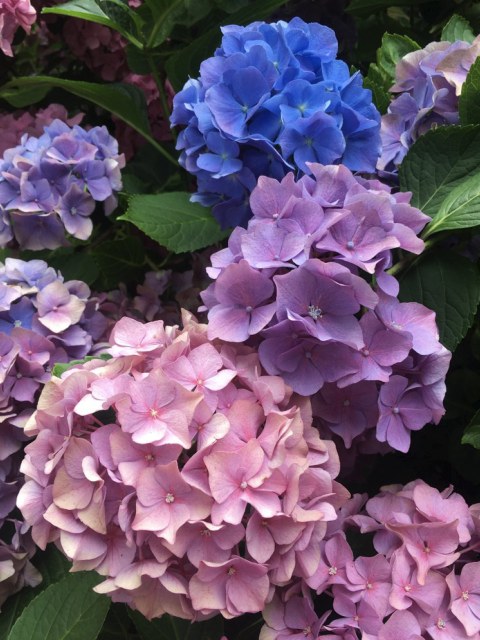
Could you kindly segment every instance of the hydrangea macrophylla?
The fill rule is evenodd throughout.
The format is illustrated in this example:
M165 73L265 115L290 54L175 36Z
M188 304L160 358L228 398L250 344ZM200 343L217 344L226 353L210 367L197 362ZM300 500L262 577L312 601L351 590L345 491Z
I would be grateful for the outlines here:
M26 33L30 33L31 27L36 19L36 11L29 0L0 0L0 48L5 55L9 56L13 56L13 52L11 47L14 36L20 26Z
M403 452L409 449L411 431L421 429L428 421L438 422L443 414L444 381L451 354L439 343L434 313L419 303L398 302L399 283L387 271L393 262L393 249L400 248L418 254L423 250L423 242L417 236L429 218L409 204L410 194L391 192L390 188L378 181L356 177L344 166L309 164L310 174L295 181L291 172L280 181L262 176L250 199L254 216L246 229L236 228L229 240L228 247L212 255L209 274L215 281L201 294L208 313L208 337L238 342L247 341L258 346L260 361L269 374L281 376L298 394L313 396L313 408L323 430L340 436L347 448L375 432L377 440Z
M96 202L103 202L106 214L110 213L116 206L116 193L121 187L121 169L124 165L124 156L118 154L118 144L105 127L96 127L86 130L77 125L71 127L57 119L44 128L41 136L23 136L19 145L7 150L0 161L0 245L4 246L14 238L21 248L37 250L47 248L52 249L65 244L65 230L74 237L84 240L90 236L93 226L90 217Z
M298 571L313 572L312 561L328 525L349 493L333 480L340 468L334 444L322 441L311 423L309 400L293 394L280 378L262 374L255 350L208 340L206 328L185 313L183 330L157 321L145 324L126 318L116 323L111 336L111 359L77 365L47 384L35 414L25 431L38 437L27 446L22 469L27 479L17 502L32 529L32 537L41 548L53 540L74 563L74 569L94 569L107 578L96 590L139 609L147 618L169 614L191 619L219 613L228 618L262 610L277 585L287 584ZM98 419L108 415L106 424Z
M398 485L383 487L380 493L364 505L365 497L356 496L342 508L339 519L328 523L326 534L319 544L320 555L315 561L313 574L304 568L296 573L297 581L278 591L263 613L265 624L260 634L260 640L296 638L367 638L371 640L471 639L480 640L480 617L478 608L480 564L477 560L480 538L474 522L479 505L468 506L460 495L452 492L452 487L440 492L419 479L404 486ZM360 533L373 533L373 555L355 558L346 537L346 527L360 527ZM329 611L320 617L315 611L312 595L307 586L322 596L322 609Z
M423 49L410 52L398 62L396 68L396 81L390 90L395 96L381 122L382 153L377 165L377 169L388 174L396 174L398 168L410 147L417 138L433 127L448 124L457 124L459 120L459 98L463 84L471 66L480 53L480 40L478 36L472 44L463 41L449 42L432 42Z
M333 31L327 27L295 18L289 22L280 21L270 24L256 22L244 27L232 25L222 28L223 36L221 45L212 57L202 62L199 79L190 79L182 91L175 96L171 124L185 126L178 138L177 148L181 150L180 163L196 176L198 190L193 199L207 206L213 206L213 213L223 227L245 225L251 216L248 199L258 177L262 175L280 178L294 168L300 175L310 172L307 162L343 163L354 171L373 171L380 153L379 114L372 102L370 91L363 88L359 72L351 76L347 64L336 59L337 41Z

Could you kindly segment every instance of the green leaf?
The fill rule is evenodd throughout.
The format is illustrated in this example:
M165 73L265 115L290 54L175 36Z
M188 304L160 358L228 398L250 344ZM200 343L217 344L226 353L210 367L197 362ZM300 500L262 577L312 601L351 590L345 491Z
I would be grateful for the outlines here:
M475 35L468 21L463 17L457 14L453 14L444 27L441 34L441 40L453 43L458 40L462 40L467 42L472 43L475 38Z
M371 90L372 92L373 101L380 113L384 114L387 110L390 103L390 98L389 94L382 85L377 83L367 76L363 80L363 86L366 88Z
M181 90L188 78L198 76L200 64L204 60L213 55L215 49L220 43L222 35L220 29L225 23L225 18L215 24L203 34L192 40L190 44L170 56L165 65L168 77L176 91ZM270 16L277 9L284 4L287 0L257 0L227 16L228 24L246 25L255 20L261 20Z
M419 45L408 37L402 35L385 33L383 37L381 46L377 52L377 64L389 86L394 83L396 66L400 59L409 53L416 50L420 49Z
M475 448L480 450L480 410L474 416L469 424L465 430L461 442L463 444L470 444Z
M426 229L424 236L426 238L433 234L441 231L475 227L480 225L480 181L478 173L463 181L448 194Z
M58 6L44 8L41 13L62 15L73 17L100 24L107 26L117 31L136 46L142 47L143 45L134 34L138 32L138 27L136 23L139 19L129 7L113 0L101 1L97 2L94 0L70 0Z
M24 610L11 630L7 640L96 640L109 608L110 601L104 596L95 593L92 589L99 581L99 576L94 573L81 572L71 574L56 583L51 585L34 599Z
M480 59L478 57L471 67L462 88L462 92L459 101L459 108L460 122L462 125L475 124L480 124Z
M455 188L467 179L480 171L480 125L472 125L464 127L452 126L439 127L429 131L418 139L409 151L399 169L401 191L413 191L412 205L419 208L427 214L433 217L437 214L443 202Z
M192 25L206 15L211 10L212 5L210 0L203 0L200 2L197 0L145 0L152 13L153 20L151 30L147 37L147 44L148 48L153 48L163 43L169 36L176 25L181 24L188 26Z
M209 210L198 204L189 201L190 194L182 192L170 192L154 195L135 195L130 198L127 212L117 219L122 220L127 220L139 228L148 236L175 253L180 253L200 249L214 244L228 235L228 232L222 231Z
M14 595L9 597L2 606L0 618L0 638L6 639L16 620L25 608L38 594L46 589L49 585L59 581L67 575L70 565L66 558L58 550L53 544L49 544L45 551L37 551L33 559L32 563L42 576L42 581L37 587L24 587L21 591Z
M77 365L79 365L92 360L101 360L105 361L110 360L112 356L108 354L101 354L94 356L87 356L80 360L73 360L67 363L57 363L53 365L52 372L52 376L61 377L64 372Z
M47 76L18 77L4 85L0 90L0 97L6 100L12 104L11 97L27 96L34 88L43 88L47 90L54 88L63 89L79 97L90 101L94 103L120 118L147 139L152 140L148 121L145 97L142 91L135 86L121 83L101 84L63 79ZM23 101L23 106L29 106L28 102Z
M117 288L120 282L127 283L133 279L137 280L141 275L141 268L145 262L145 250L141 241L137 236L116 240L106 241L102 243L96 248L90 254L100 273L102 290L108 290L113 288Z
M99 275L99 271L97 266L87 253L71 252L65 255L54 252L52 256L48 258L48 264L61 272L65 280L81 280L91 286L97 279Z
M480 299L480 280L478 268L466 258L453 253L439 252L429 253L404 274L400 282L400 300L407 302L418 302L435 311L440 335L440 341L452 352L471 327Z

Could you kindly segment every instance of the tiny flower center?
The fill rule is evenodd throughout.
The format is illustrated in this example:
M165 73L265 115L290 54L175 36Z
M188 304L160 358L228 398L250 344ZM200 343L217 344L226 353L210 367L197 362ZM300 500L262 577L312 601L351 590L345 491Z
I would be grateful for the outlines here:
M328 571L328 574L331 576L337 575L337 567L335 566L331 566Z
M462 598L465 602L466 601L469 599L469 595L468 591L463 591L462 594Z
M165 502L168 504L170 504L174 502L175 500L175 498L173 494L171 493L167 493L165 497Z
M158 410L154 408L149 409L149 411L152 418L157 418L158 416Z
M251 313L253 311L253 307L249 305L245 308L245 310L247 313Z
M20 320L15 320L14 323L14 327L21 327L22 325L22 321Z
M424 552L428 554L431 551L428 545L427 544L426 542L424 545Z
M200 533L201 536L205 537L209 537L211 536L211 532L207 529L203 529Z
M196 384L199 385L203 385L204 381L200 378L199 377L196 381Z
M145 455L145 459L147 462L151 462L155 460L155 458L153 454L150 453Z
M307 352L306 351L305 356L307 359L311 359L312 357L312 356L311 352Z
M241 490L242 489L246 489L248 485L246 481L242 481L240 485Z
M439 618L436 626L440 629L445 629L446 627L446 622L444 619L440 618Z
M229 567L227 573L230 576L234 575L236 573L236 569L233 567Z
M410 592L412 588L410 584L408 584L404 586L404 589L406 592Z
M368 582L366 584L366 588L368 589L372 589L373 587L372 583Z
M343 406L345 407L349 407L350 405L350 401L347 399L343 401Z
M369 350L366 348L365 348L361 350L362 354L366 357L368 357L370 354Z
M392 413L397 414L399 414L400 411L398 407L396 406L395 405L392 409Z
M76 215L77 212L77 208L75 207L71 207L70 211L71 215Z
M308 315L314 319L315 320L322 316L323 312L322 309L314 305L309 305L308 308Z
M306 637L311 634L312 631L310 626L308 626L304 628L303 631L304 636Z
M355 246L353 241L351 240L350 240L346 243L346 247L351 250L353 250Z

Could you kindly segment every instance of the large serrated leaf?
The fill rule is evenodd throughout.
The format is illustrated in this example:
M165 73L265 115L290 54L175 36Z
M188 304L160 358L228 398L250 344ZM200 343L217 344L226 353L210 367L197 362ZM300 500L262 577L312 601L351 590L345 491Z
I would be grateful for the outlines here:
M472 43L475 38L475 35L468 21L463 17L457 14L453 14L444 27L441 34L441 40L453 43L458 40L462 40L467 42Z
M217 222L213 217L210 210L196 203L190 202L188 193L182 192L170 192L154 195L135 195L130 198L127 212L117 219L129 221L161 245L176 253L191 251L206 247L214 244L226 236L227 232L221 230Z
M189 26L206 15L212 7L210 0L203 0L201 3L196 0L145 0L152 13L153 19L152 28L147 38L147 47L153 48L163 43L171 33L174 27L178 24L182 24Z
M413 51L420 49L418 44L407 36L402 35L385 33L383 37L381 46L377 52L377 64L387 78L391 79L391 84L394 83L396 66L401 58Z
M24 610L11 630L7 640L96 640L109 608L109 599L96 593L92 589L99 581L99 576L94 573L81 572L71 574L60 581L50 586L33 600Z
M436 318L442 344L452 351L466 334L472 323L480 301L480 274L477 266L462 256L449 252L435 252L425 256L402 277L399 298L406 302L419 302L436 312Z
M460 121L462 125L475 124L480 124L480 58L478 58L471 67L462 88L462 92L459 101L459 109Z
M429 131L418 139L409 151L399 170L400 184L402 191L412 191L412 204L434 218L443 202L451 192L455 188L471 176L480 172L480 125L471 125L465 127L451 126L441 127Z
M145 252L144 247L140 239L136 236L127 238L103 242L90 253L91 257L98 269L100 274L100 283L102 290L109 290L113 288L117 288L120 282L126 284L141 277L141 268L145 263Z
M93 102L111 113L116 115L150 141L152 140L150 130L144 93L139 89L132 85L120 83L103 84L70 80L46 76L19 77L0 87L0 97L17 106L29 106L29 103L19 104L19 97L24 89L29 92L34 88L44 88L48 90L54 88L63 89L77 96ZM15 98L15 103L11 101Z

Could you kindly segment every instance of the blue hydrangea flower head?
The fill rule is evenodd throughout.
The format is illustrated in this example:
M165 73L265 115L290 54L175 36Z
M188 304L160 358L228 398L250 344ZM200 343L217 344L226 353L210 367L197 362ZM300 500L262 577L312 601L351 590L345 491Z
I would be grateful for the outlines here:
M222 27L223 38L220 46L212 57L201 63L199 79L190 79L175 97L171 125L183 127L177 141L182 166L196 177L198 190L192 199L213 208L213 213L224 228L246 223L251 216L249 196L260 174L280 179L293 169L299 176L309 172L307 162L344 164L354 171L373 172L380 153L380 116L372 101L371 92L363 87L361 75L357 72L351 75L347 64L337 58L337 41L334 33L329 27L295 18L288 22L266 23L256 22L244 27L233 25Z

